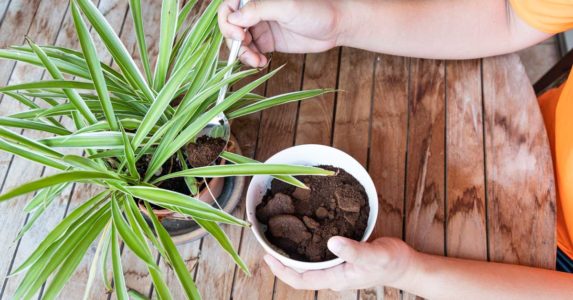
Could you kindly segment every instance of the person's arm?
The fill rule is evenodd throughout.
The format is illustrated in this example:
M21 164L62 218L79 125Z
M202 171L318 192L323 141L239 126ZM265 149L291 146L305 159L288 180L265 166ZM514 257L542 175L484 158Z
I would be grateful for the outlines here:
M383 53L424 58L453 59L477 58L512 52L530 46L547 38L551 35L535 29L523 22L512 10L508 2L501 0L441 0L437 1L401 0L253 0L238 12L233 9L238 5L238 0L226 0L219 10L219 25L226 38L237 38L246 41L241 59L251 65L263 65L267 60L260 54L274 51L294 53L319 52L338 46L348 46ZM245 27L251 27L250 32L246 34L241 30Z
M327 270L311 271L300 274L284 266L275 259L267 255L265 260L275 275L284 282L298 289L330 289L336 291L369 288L382 285L397 288L430 299L573 299L573 275L565 273L514 265L466 260L436 256L416 252L400 240L387 238L378 239L370 243L362 243L339 237L329 239L328 248L346 263Z

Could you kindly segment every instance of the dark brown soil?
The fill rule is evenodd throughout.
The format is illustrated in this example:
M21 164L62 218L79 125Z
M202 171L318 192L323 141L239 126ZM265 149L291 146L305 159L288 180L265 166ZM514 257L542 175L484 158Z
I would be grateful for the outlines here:
M270 189L265 196L262 203L257 206L256 213L257 219L268 227L265 234L270 242L290 257L301 261L318 262L332 259L336 257L327 249L327 240L334 236L342 236L356 240L360 240L363 236L366 228L370 209L368 204L366 192L363 187L354 177L343 170L329 166L321 166L319 167L337 172L335 176L328 177L316 176L298 176L311 190L297 188L278 180L273 180Z
M183 177L178 177L176 178L168 179L158 184L158 187L187 195L190 195L191 193ZM171 159L170 158L154 176L163 176L172 173L182 171L181 163L177 157L173 156ZM147 170L151 157L147 156L137 162L136 167L141 177L143 177ZM150 203L153 208L158 209L163 209L160 207L158 207Z
M210 165L214 161L215 161L226 146L226 141L221 138L213 138L205 135L198 138L195 143L189 144L187 149L188 159L190 164L195 167L202 167Z

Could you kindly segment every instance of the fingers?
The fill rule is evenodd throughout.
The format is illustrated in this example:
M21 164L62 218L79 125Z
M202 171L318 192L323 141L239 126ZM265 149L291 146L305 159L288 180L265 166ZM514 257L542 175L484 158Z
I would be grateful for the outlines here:
M224 36L232 39L237 40L243 41L245 38L245 33L243 28L239 26L232 24L228 22L228 16L235 11L239 4L239 0L225 0L220 6L218 10L218 23L221 31Z
M246 65L250 66L254 68L261 68L265 66L268 62L267 57L259 51L255 44L251 43L249 44L243 43L239 51L238 57L241 62ZM228 47L231 48L232 40L227 40L226 42ZM251 40L252 38L248 36L247 40Z
M327 245L330 251L340 258L347 262L358 265L367 265L382 259L386 256L385 251L379 251L384 249L376 244L372 244L359 242L354 240L342 237L331 237L329 240Z
M232 24L242 27L251 27L263 21L272 21L285 22L292 19L297 14L298 4L294 1L276 0L272 1L256 0L252 0L239 10L230 14L227 19Z
M270 255L267 255L263 258L273 273L282 281L295 289L306 290L337 289L345 279L344 270L344 265L340 265L336 267L327 270L309 271L301 274L285 266Z

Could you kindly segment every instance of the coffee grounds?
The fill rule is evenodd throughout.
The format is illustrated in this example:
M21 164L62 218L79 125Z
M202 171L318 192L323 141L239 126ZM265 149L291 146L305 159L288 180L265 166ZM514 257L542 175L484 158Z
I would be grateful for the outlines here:
M370 209L368 204L366 192L361 184L351 175L345 171L331 166L319 166L319 167L337 172L335 176L297 176L297 178L306 184L311 190L297 188L278 180L273 180L270 187L261 204L256 207L256 216L259 221L268 226L265 234L269 242L290 257L299 261L316 262L329 260L336 257L327 248L327 240L334 236L342 236L356 240L360 240L363 236L366 229Z
M195 167L202 167L207 166L217 159L226 146L226 141L221 138L213 138L205 135L198 138L195 143L189 144L187 148L188 159L190 164Z

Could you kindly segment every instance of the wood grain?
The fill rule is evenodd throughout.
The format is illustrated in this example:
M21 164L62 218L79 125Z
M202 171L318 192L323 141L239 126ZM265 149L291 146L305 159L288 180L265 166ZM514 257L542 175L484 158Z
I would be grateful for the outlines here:
M329 93L300 103L296 135L295 144L299 145L304 144L312 144L331 145L336 93ZM337 84L338 62L341 50L337 48L321 54L309 54L306 56L303 82L303 90L326 88L335 88Z
M532 89L529 84L522 65L516 55L484 59L484 84L485 129L488 226L489 253L492 261L521 264L551 269L555 268L555 187L550 152L548 146L548 140L539 109Z
M404 183L405 175L407 138L409 77L410 59L401 57L378 55L376 59L374 93L371 133L371 144L369 158L369 171L378 192L379 206L378 221L372 239L380 237L394 237L402 239L403 235L404 203L405 199L404 192ZM386 299L401 299L400 290L380 287L361 292L360 299L375 299L380 296Z
M444 196L445 176L445 86L445 67L444 62L418 59L413 59L411 67L411 95L409 101L409 115L408 150L406 176L406 211L405 238L406 242L419 251L439 255L445 255L445 217L444 212L445 200ZM404 298L410 299L416 297L405 293Z
M448 256L472 259L487 260L487 247L485 201L485 179L483 147L483 126L481 72L481 65L479 60L471 61L447 62L446 70L447 84L446 92L447 122L446 126L447 130L446 187L447 206L446 217L447 252Z
M257 159L263 161L269 158L273 154L283 149L293 146L295 139L297 116L299 103L291 103L267 110L262 113L261 123L257 153ZM300 90L303 78L304 64L304 55L293 55L275 54L273 57L273 66L286 65L274 78L270 79L267 85L267 96L273 96L279 94ZM314 299L314 291L306 291L294 290L276 278L275 283L274 299ZM263 251L260 245L256 244L260 251ZM261 260L262 256L257 259Z
M338 87L341 91L338 95L336 106L336 114L334 123L333 146L346 152L352 156L367 168L368 157L370 122L372 98L375 54L360 50L348 48L343 48L341 60ZM357 299L357 291L331 292L333 291L318 291L317 299Z
M256 157L258 134L260 126L261 113L256 113L232 120L232 130L240 145L244 155L252 158ZM243 287L253 276L258 281L262 280L263 273L258 268L266 268L263 266L259 266L260 261L251 260L248 264L249 268L252 273L252 277L247 276L236 266L234 267L233 278L233 284L231 294L231 299L249 299L251 292ZM252 247L260 247L251 232L251 228L243 228L241 231L240 245L238 249L241 257L245 258L245 252L244 248L247 247L246 253L253 251ZM248 178L242 198L234 214L236 216L240 216L246 220L246 212L245 207L247 187L249 179ZM246 79L233 86L233 90L237 89L267 73L268 68L263 70L252 78ZM262 95L265 95L267 84L264 83L252 92ZM264 292L265 296L269 294ZM270 274L265 272L264 275ZM270 295L273 294L271 289ZM253 269L253 262L255 264Z
M30 32L30 28L37 11L40 7L41 0L12 0L6 12L0 28L0 48L3 49L13 45L18 45L24 43L24 36ZM0 84L5 85L12 74L13 69L16 64L14 61L0 60L0 80ZM0 104L2 100L2 95L0 95Z
M9 259L3 259L0 263L0 273L4 279L12 266L12 260L18 247L15 239L19 230L26 221L26 213L22 211L26 203L33 195L26 195L0 203L0 209L2 216L0 223L3 233L0 239L0 253L9 253ZM66 0L39 3L39 10L49 7L56 8L41 16L34 18L27 34L39 44L54 43L61 26L68 4ZM29 181L37 179L44 174L45 168L41 165L32 163L19 157L12 157L9 169L6 174L0 192L3 193ZM13 73L9 80L10 84L26 82L40 79L43 74L41 69L20 63L16 63ZM5 98L2 102L0 111L11 112L23 111L23 106L9 98ZM33 131L25 130L20 133L27 137L36 139L50 135ZM6 287L7 281L3 279L3 291Z

